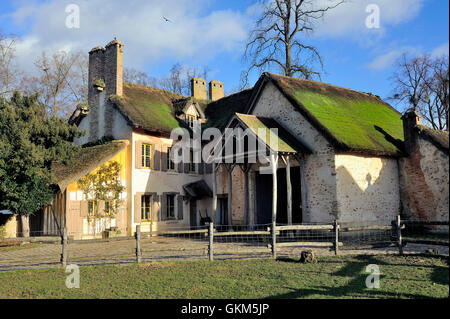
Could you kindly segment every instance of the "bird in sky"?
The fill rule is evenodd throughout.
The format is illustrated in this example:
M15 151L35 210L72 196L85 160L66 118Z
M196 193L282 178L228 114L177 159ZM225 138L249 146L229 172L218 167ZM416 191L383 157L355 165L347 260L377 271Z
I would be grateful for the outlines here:
M163 16L163 19L167 22L173 22L167 18Z

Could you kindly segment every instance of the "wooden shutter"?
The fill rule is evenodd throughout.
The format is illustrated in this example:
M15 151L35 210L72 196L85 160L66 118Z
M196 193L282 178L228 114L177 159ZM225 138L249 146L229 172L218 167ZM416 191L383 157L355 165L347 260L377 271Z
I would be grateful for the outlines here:
M141 193L136 193L136 194L134 197L134 222L136 223L140 223L141 221Z
M160 215L161 214L160 209L160 196L155 193L152 193L152 219L154 222L159 221L161 220Z
M157 149L157 145L153 145L153 169L156 170L161 170L161 152Z
M80 204L80 216L83 217L87 217L88 215L88 201L86 200L82 200Z
M177 204L178 216L178 220L182 220L183 218L183 196L181 195L177 195Z
M166 171L168 170L167 163L168 157L167 148L166 146L162 146L161 161L161 163L162 171Z
M161 198L161 208L160 212L161 220L164 221L168 219L167 212L167 193L163 193L160 198Z
M135 144L135 165L136 169L140 169L143 167L142 164L142 141L136 141Z

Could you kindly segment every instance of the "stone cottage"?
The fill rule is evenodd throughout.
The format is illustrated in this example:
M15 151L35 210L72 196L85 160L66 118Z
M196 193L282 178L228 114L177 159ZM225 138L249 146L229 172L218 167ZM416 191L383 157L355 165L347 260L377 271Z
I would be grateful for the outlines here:
M105 47L96 47L89 52L89 106L79 106L69 121L87 134L73 142L83 147L73 167L55 163L56 182L60 191L55 195L54 202L33 218L31 227L50 233L66 227L70 237L89 238L107 229L113 229L122 234L132 235L137 224L145 231L174 227L195 227L208 218L221 225L244 225L267 224L275 219L279 223L328 223L334 221L371 224L389 224L400 212L411 218L448 220L448 133L437 132L420 125L418 118L408 113L403 116L377 96L319 82L264 73L253 88L224 97L224 84L218 81L210 81L208 90L205 79L195 78L191 81L192 96L186 97L162 90L123 82L123 44L115 39ZM195 123L201 123L203 129L215 127L223 132L228 128L240 128L249 132L268 150L267 161L248 162L249 152L244 148L241 161L197 163L186 161L177 164L173 162L171 150L178 141L171 138L172 129L183 128L191 132ZM126 190L121 194L122 204L116 216L93 228L88 217L106 206L105 202L94 208L91 199L83 194L77 184L79 179L112 160L121 164L121 181ZM274 128L278 130L276 150L260 133ZM225 136L219 143L226 145Z

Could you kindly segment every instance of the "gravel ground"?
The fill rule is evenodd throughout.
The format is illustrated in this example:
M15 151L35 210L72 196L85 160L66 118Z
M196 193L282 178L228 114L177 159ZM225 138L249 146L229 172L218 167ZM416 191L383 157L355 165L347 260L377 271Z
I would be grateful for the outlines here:
M83 243L79 242L73 242L69 244L68 253L68 264L87 265L131 264L135 262L135 240L117 240L116 241ZM208 242L206 238L196 240L183 238L163 237L155 237L142 240L143 262L170 260L208 260ZM24 245L17 249L10 249L0 248L0 271L4 271L21 269L48 268L58 267L60 264L61 244L33 244L28 246ZM271 256L270 249L262 243L258 246L244 243L214 242L214 258L217 260L233 258L263 258ZM302 250L309 249L313 250L317 256L334 255L334 251L327 248L292 247L280 249L276 254L281 257L299 257ZM340 249L339 254L397 254L399 250L395 247L386 247L384 248L356 249ZM408 244L404 249L404 254L422 253L429 249L437 249L440 254L449 254L449 246L439 246Z

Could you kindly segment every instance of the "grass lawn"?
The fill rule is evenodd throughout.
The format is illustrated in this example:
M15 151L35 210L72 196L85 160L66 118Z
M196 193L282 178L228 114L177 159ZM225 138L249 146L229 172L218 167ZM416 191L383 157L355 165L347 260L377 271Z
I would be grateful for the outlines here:
M80 268L80 288L69 289L65 287L66 274L63 268L44 270L29 270L0 272L0 298L202 298L383 298L449 298L449 276L448 257L430 256L364 256L359 256L343 256L321 257L313 264L302 264L293 259L276 261L268 259L209 261L169 262L122 266L96 266ZM379 289L367 289L365 283L368 273L364 272L369 263L378 265L381 273Z

